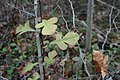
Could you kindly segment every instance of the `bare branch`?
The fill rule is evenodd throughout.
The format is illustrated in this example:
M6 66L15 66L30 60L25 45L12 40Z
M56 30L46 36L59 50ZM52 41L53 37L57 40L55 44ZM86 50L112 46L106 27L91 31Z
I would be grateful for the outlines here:
M118 28L117 27L115 20L118 16L120 13L119 11L115 17L114 16L113 23L117 31L120 32Z
M58 8L60 9L62 18L64 21L65 22L67 31L70 31L68 27L68 24L66 20L63 15L63 11L61 7L57 4Z
M45 80L44 77L44 70L42 62L42 54L41 41L39 37L39 29L36 29L36 41L38 54L38 59L40 72L40 78L41 80ZM35 18L35 25L38 24L38 15L37 17L38 11L38 0L34 0L34 4Z
M16 9L17 10L21 12L23 12L29 15L34 16L36 16L32 13L30 13L24 10L25 9L22 10L15 7L9 3L8 2L4 2L9 6L11 6L11 7Z
M113 12L113 8L112 6L111 11L109 15L109 29L106 34L105 39L102 45L102 50L104 50L104 46L107 40L108 36L111 31L112 25L111 20L112 22L112 18L111 17Z
M85 67L86 72L88 76L90 79L91 80L91 76L87 68L86 62L87 61L83 59L83 54L80 47L80 44L78 42L78 47L79 51L80 55L79 53L80 58L82 61Z
M106 3L107 2L104 2L100 0L95 0L105 5L107 5L107 6L116 10L119 12L120 12L120 9L119 9L116 7Z
M68 0L71 6L73 17L73 26L75 29L75 14L72 2L71 0Z

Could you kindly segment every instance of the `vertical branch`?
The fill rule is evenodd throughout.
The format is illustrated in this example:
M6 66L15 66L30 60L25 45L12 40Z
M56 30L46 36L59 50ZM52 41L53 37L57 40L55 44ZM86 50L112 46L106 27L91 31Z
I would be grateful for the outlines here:
M71 6L73 17L73 28L75 28L75 14L72 2L71 0L68 0Z
M91 38L92 31L93 21L93 12L94 8L93 10L94 6L94 0L88 0L87 11L87 22L86 35L86 46L85 51L87 54L90 50L91 46L91 40L92 36Z
M42 61L42 53L41 42L39 36L39 29L36 29L36 41L38 54L38 59L40 72L40 79L43 80L44 80L44 73ZM38 0L34 0L34 4L35 18L35 24L38 24L38 15L37 17L38 10L37 12L38 8Z

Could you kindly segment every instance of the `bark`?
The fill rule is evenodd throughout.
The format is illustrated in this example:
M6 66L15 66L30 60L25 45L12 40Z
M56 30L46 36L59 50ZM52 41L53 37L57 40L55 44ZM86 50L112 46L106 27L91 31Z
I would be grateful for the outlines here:
M87 13L87 22L86 35L86 45L85 52L88 53L90 52L91 44L92 35L91 37L92 32L93 20L93 16L94 8L93 10L94 6L94 0L88 0L88 3L87 8L88 6Z

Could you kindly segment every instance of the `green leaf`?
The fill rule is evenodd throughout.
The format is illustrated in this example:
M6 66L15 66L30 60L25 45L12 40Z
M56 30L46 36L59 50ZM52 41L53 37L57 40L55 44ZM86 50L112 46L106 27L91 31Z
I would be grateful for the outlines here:
M63 37L64 41L65 42L70 45L74 45L78 42L79 38L79 35L78 34L73 32L70 32L68 33Z
M23 68L23 72L25 73L31 70L34 66L38 64L39 63L28 63L26 67Z
M33 80L39 80L37 79L41 77L40 76L38 72L35 72L32 76Z
M16 34L20 35L24 33L29 31L34 32L35 30L30 27L29 22L30 21L27 21L24 26L20 24L19 25L16 29Z
M58 20L58 18L56 17L52 17L54 18L50 18L48 21L49 24L52 24L57 22Z
M92 61L93 57L92 56L94 55L90 54L87 56L87 57L90 62Z
M63 50L67 49L67 45L63 42L58 42L55 44L57 44L59 48Z
M48 66L54 63L55 61L54 57L58 54L57 53L56 51L52 51L48 53L48 57L46 56L45 55L45 60L44 60L47 66Z
M51 51L53 52L49 52L48 55L49 59L53 59L57 54L57 52L55 51Z
M44 26L44 23L39 23L38 25L37 23L35 27L37 28L40 28Z
M59 20L55 17L54 17L52 18L51 18L48 20L43 19L41 23L40 23L35 26L36 28L40 28L43 27L42 32L43 35L49 35L53 34L56 30L57 29L57 25L54 24Z
M34 80L32 78L28 78L28 80Z
M31 78L28 78L28 80L39 80L37 79L41 77L40 76L38 72L37 72L33 73L33 74Z
M56 39L59 40L61 39L63 35L62 36L62 32L57 32Z
M60 49L64 50L67 49L68 46L67 46L67 44L69 45L75 45L78 41L79 40L79 35L77 33L74 33L74 32L68 32L66 35L62 37L62 33L60 32L57 33L57 35L56 35L56 40L51 42L50 44L57 44L59 46ZM66 44L66 43L68 43Z

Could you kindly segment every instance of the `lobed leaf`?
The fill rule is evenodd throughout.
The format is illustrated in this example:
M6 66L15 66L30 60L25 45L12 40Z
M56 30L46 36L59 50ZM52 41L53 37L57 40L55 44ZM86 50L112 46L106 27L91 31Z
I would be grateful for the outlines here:
M40 76L38 72L34 72L36 73L33 73L32 78L33 76L33 80L37 80L41 77Z
M54 24L59 20L55 17L54 17L52 18L51 18L48 20L43 19L42 22L36 25L35 28L39 28L43 27L42 32L43 35L49 35L53 34L56 30L57 29L57 25Z
M24 26L20 24L19 25L16 29L16 34L20 35L26 32L30 31L34 32L35 30L30 27L29 22L30 21L27 21Z
M51 42L50 44L57 44L59 46L60 49L64 50L67 49L67 44L69 45L75 45L78 41L79 40L79 35L77 33L74 33L74 32L69 32L66 35L62 37L62 33L60 32L57 33L56 40ZM66 44L66 43L68 43Z
M67 44L68 43L70 45L75 45L79 39L79 35L78 34L73 32L70 32L66 34L63 38Z
M46 64L48 66L54 63L55 61L54 57L58 54L57 53L56 51L52 51L48 53L48 58L46 55L44 60Z
M38 64L39 63L31 63L27 64L27 66L23 68L23 72L25 73L31 70L34 66Z
M36 24L35 27L36 28L40 28L44 26L44 24L42 23L38 23L40 24Z
M95 62L96 66L96 70L100 70L97 68L100 68L102 76L103 80L107 74L108 70L107 72L108 64L108 54L107 56L103 55L100 51L94 51L93 58L93 59Z
M58 19L57 17L52 17L54 18L50 18L48 21L48 23L51 23L49 24L53 23L52 24L55 23L59 20Z

